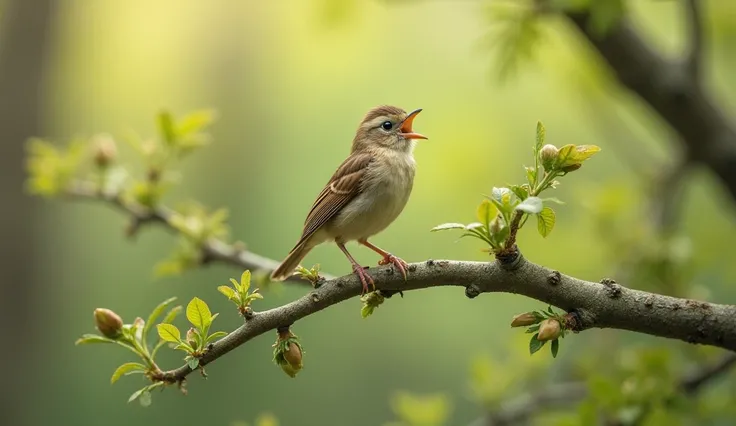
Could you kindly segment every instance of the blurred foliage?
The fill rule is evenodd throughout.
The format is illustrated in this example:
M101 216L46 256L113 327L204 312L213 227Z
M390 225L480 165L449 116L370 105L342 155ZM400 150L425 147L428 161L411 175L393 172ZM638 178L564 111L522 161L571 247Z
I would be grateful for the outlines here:
M200 270L200 243L208 238L231 238L230 221L256 252L277 258L292 239L312 195L343 155L359 112L378 102L417 103L436 114L424 124L437 143L417 149L420 168L412 201L396 226L380 238L415 257L487 257L468 245L445 244L423 234L441 221L498 206L474 201L494 183L517 172L532 123L542 116L560 144L593 142L607 151L581 179L558 190L565 202L546 241L519 236L528 257L584 277L614 276L628 286L681 296L733 300L730 282L736 271L728 257L733 235L730 204L707 178L693 175L677 232L665 235L648 219L652 190L640 180L655 178L672 155L674 142L657 118L620 94L609 71L553 13L540 13L532 1L454 2L416 0L367 2L330 0L237 6L227 3L182 4L168 1L111 5L86 1L60 6L53 98L48 103L52 136L86 130L93 138L74 138L65 149L40 138L28 143L29 192L44 196L61 195L67 184L80 179L107 193L124 193L124 201L145 208L182 195L204 201L174 204L180 246L156 268L164 275L191 271L176 278L176 292L199 294L203 281L220 282L220 269ZM45 204L44 252L37 265L54 285L38 297L46 322L67 321L44 341L58 349L56 362L38 366L40 385L32 407L40 425L59 420L78 425L103 416L110 425L200 423L270 426L281 424L377 424L392 418L395 424L464 424L511 399L558 381L583 380L594 390L586 400L537 413L536 425L589 425L613 418L625 422L646 414L640 424L730 424L736 413L733 373L696 398L677 398L674 387L683 374L718 358L719 351L601 330L573 339L557 357L529 357L529 336L501 326L503 316L540 308L527 300L499 295L469 304L458 295L419 291L400 304L387 304L357 332L352 306L335 308L305 322L299 332L310 340L310 371L295 380L259 362L272 354L268 343L250 345L217 366L218 379L187 399L162 397L149 410L130 410L115 391L99 392L99 378L110 366L91 355L65 347L98 302L120 306L120 312L147 310L152 298L171 293L165 282L154 287L140 268L171 243L153 231L131 249L109 233L111 219L95 209L79 211ZM680 2L557 0L553 7L589 8L601 33L630 15L654 47L673 52L683 44ZM716 0L706 4L712 74L707 77L730 106L734 99L732 42L736 39L736 15L730 1ZM187 110L198 104L217 105L223 120L214 145L207 130L216 116L211 110L182 115L162 111L153 123L149 113L163 103ZM120 139L88 129L116 129L122 122L158 135L149 139L130 132ZM338 257L327 250L315 252L324 270L347 272ZM262 302L265 309L293 299L302 291L285 287ZM467 46L482 41L481 64L470 57ZM232 308L232 297L209 301L215 310ZM488 89L488 82L502 81L512 90ZM129 362L114 352L104 352L111 362ZM181 161L202 146L211 146L185 163ZM124 376L140 370L129 366L115 372ZM487 63L499 73L485 81ZM315 409L327 400L331 409L323 414ZM183 168L194 178L180 185ZM227 205L228 209L208 209L206 204Z

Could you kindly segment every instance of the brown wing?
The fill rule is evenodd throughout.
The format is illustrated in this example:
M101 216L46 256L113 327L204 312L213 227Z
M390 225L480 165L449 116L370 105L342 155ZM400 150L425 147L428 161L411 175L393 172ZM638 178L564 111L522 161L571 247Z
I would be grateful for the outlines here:
M305 221L302 236L295 246L296 248L301 244L336 214L351 200L360 192L360 183L366 171L367 167L373 159L372 155L366 153L360 154L354 153L341 164L316 199Z

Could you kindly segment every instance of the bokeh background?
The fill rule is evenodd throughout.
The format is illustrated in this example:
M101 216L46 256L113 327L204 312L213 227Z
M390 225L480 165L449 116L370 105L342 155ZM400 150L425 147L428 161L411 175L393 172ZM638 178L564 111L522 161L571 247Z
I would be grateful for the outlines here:
M7 134L2 143L3 243L4 368L17 384L0 390L17 424L50 425L229 425L272 413L282 425L379 425L396 419L397 392L443 397L450 425L465 425L485 412L481 400L496 401L592 367L602 371L646 350L664 350L666 356L681 357L683 344L619 331L592 331L566 339L556 360L545 350L529 358L527 336L507 326L514 313L546 307L536 301L508 294L491 294L469 301L457 287L422 290L391 299L365 320L356 298L298 322L293 329L305 345L305 369L293 380L270 361L275 332L262 335L206 368L210 378L190 377L187 397L173 390L155 394L150 408L125 402L142 383L137 375L109 386L110 373L130 355L114 346L74 346L77 336L94 330L91 311L99 306L113 309L127 320L146 315L160 300L177 295L181 304L198 295L218 313L217 329L231 330L241 323L236 313L215 288L242 271L218 264L168 277L155 277L153 268L175 248L175 237L161 228L147 227L133 240L124 238L125 216L101 204L39 199L24 192L24 142L35 135L60 144L106 132L120 141L133 131L145 138L156 136L155 114L166 108L178 116L202 107L218 110L212 145L183 162L181 183L164 199L170 206L192 198L212 208L228 207L233 237L258 254L280 260L296 241L311 200L347 153L357 124L368 109L380 103L422 109L414 128L430 137L414 151L419 166L412 197L402 216L373 242L410 261L444 258L486 260L478 242L428 230L439 223L473 221L475 208L492 187L524 182L523 165L531 163L536 121L544 122L550 144L594 143L603 149L579 171L565 177L555 195L567 203L556 208L559 222L546 240L529 225L518 239L528 259L592 281L633 271L628 255L634 250L675 263L676 279L648 289L726 303L736 303L736 266L732 260L734 202L706 169L687 174L676 242L662 243L643 221L653 178L679 154L677 139L655 115L616 87L578 35L561 19L545 21L543 41L535 44L533 61L522 61L501 79L498 66L511 64L488 44L498 40L485 1L432 1L400 2L343 0L181 1L7 0L2 32L17 45L5 45L1 59L12 63L0 82L6 128L31 130ZM736 11L730 1L707 1L706 85L726 111L734 112ZM626 1L635 24L658 49L675 55L683 48L685 29L679 4L673 1ZM316 248L305 261L333 274L349 273L349 264L334 245ZM276 307L303 295L304 289L286 284L266 289L256 309ZM708 399L723 411L735 393L729 381ZM351 245L354 256L366 265L379 260L370 251ZM119 143L121 160L135 169L137 157L124 143ZM169 368L181 365L180 353L166 352L160 363ZM636 276L629 285L645 289L652 282ZM683 372L688 364L678 358L666 365ZM693 357L716 353L698 349Z

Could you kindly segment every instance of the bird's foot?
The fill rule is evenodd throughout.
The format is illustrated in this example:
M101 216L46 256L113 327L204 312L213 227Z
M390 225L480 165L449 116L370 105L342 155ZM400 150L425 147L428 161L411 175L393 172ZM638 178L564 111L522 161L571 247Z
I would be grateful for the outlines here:
M408 264L402 259L389 253L382 259L377 264L382 265L392 264L400 271L405 281L407 278L407 274Z
M361 293L361 296L369 292L368 284L369 282L375 292L375 284L372 278L365 270L365 269L358 264L354 264L353 269L354 273L358 276L363 286L363 289Z

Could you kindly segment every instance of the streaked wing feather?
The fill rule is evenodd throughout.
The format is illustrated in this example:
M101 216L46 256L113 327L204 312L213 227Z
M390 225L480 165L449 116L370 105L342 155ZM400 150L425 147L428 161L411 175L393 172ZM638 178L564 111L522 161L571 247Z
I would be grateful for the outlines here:
M327 184L317 197L305 221L302 236L295 246L298 246L312 235L321 227L332 218L350 201L360 192L360 183L368 166L372 160L372 155L366 154L354 154L349 157L340 165Z

